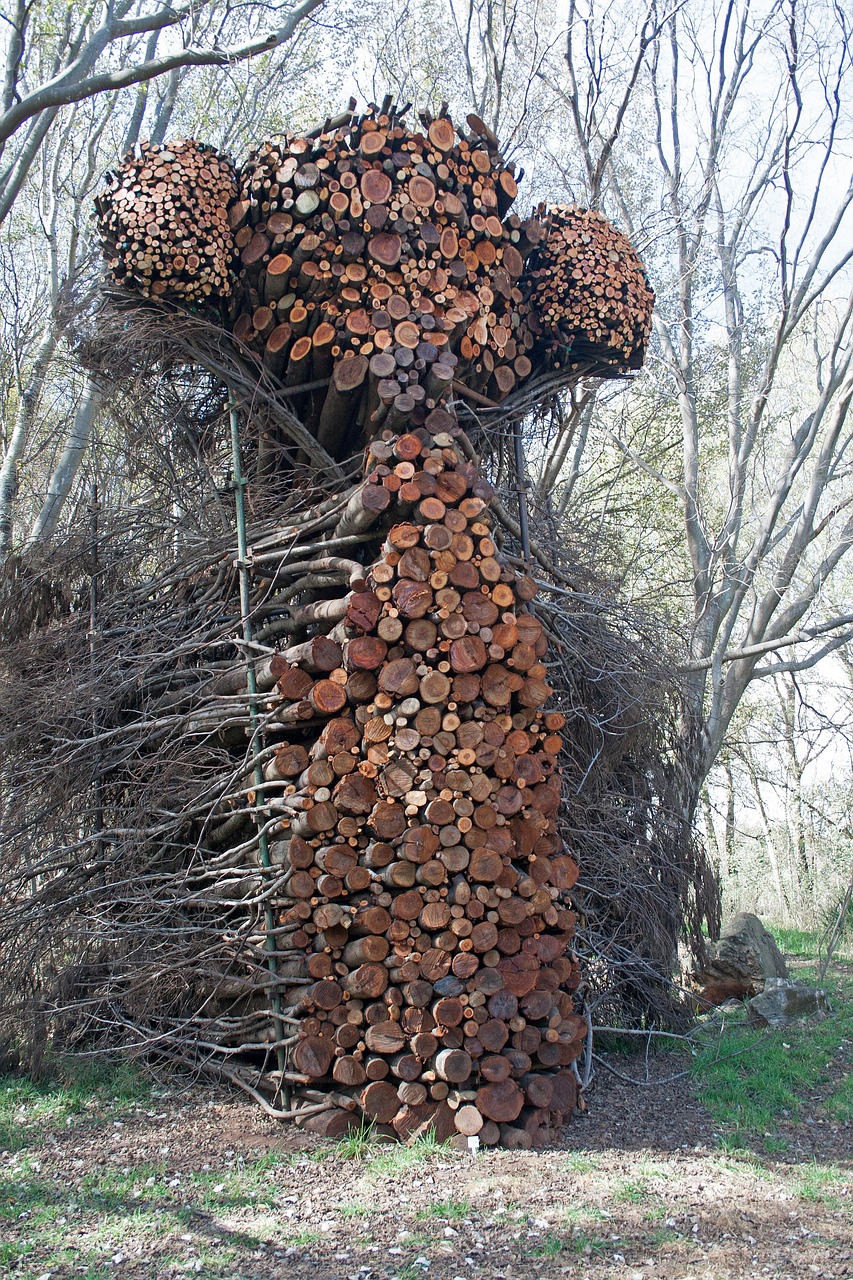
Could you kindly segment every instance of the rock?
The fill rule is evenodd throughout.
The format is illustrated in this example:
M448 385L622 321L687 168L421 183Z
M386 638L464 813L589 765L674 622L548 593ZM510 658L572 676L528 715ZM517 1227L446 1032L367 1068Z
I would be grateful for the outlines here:
M829 1015L830 1009L825 991L792 980L769 979L763 992L750 999L748 1006L748 1021L755 1026L785 1027L802 1020L809 1019L821 1020Z
M697 989L700 1006L719 1005L733 998L742 1000L760 993L768 981L787 978L787 966L773 936L766 930L757 916L749 913L738 913L723 927L719 941L708 947L709 962L703 971L692 976Z

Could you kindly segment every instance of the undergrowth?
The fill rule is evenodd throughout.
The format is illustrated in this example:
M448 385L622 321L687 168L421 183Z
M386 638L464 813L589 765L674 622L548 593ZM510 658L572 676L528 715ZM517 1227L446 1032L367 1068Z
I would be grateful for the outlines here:
M749 1145L760 1138L768 1151L783 1152L787 1144L775 1134L779 1122L800 1116L805 1096L820 1090L822 1107L834 1121L845 1123L853 1114L853 1086L849 1072L839 1081L838 1066L850 1060L853 1043L853 975L833 965L822 984L830 1000L831 1015L820 1021L803 1021L782 1030L763 1030L748 1025L745 1006L732 1012L715 1013L700 1030L691 1069L700 1099L718 1124L723 1145L730 1149ZM797 962L793 974L798 980L818 986L817 932L771 927L782 949Z

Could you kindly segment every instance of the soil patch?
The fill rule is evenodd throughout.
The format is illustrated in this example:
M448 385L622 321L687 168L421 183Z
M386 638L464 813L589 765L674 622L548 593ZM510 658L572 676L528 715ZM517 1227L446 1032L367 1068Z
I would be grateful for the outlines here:
M851 1128L820 1115L820 1099L806 1100L802 1116L789 1124L790 1148L781 1156L723 1150L711 1119L697 1101L689 1077L639 1089L600 1069L589 1098L590 1114L566 1128L561 1146L542 1152L432 1153L375 1145L363 1161L343 1160L339 1149L263 1118L251 1103L206 1087L179 1088L108 1116L93 1110L46 1128L23 1149L3 1155L0 1167L0 1258L9 1276L137 1280L198 1275L217 1280L411 1280L516 1280L520 1277L588 1277L592 1280L718 1280L853 1276L853 1225L851 1221ZM669 1052L649 1064L654 1078L669 1077L688 1064ZM646 1061L614 1055L607 1060L623 1075L643 1076Z

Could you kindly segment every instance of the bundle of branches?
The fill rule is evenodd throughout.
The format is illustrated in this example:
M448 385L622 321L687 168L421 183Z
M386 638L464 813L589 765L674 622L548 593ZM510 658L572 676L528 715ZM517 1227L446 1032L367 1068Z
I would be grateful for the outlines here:
M262 198L231 217L252 226L253 243L269 277L284 198L303 220L336 208L344 241L364 215L343 274L335 273L329 228L317 269L290 277L289 326L302 306L312 359L334 361L319 388L280 376L240 333L152 300L103 303L87 353L145 424L134 436L159 490L156 503L90 513L87 573L97 588L66 600L67 616L45 625L44 602L4 651L10 674L0 727L6 745L0 943L26 960L3 969L19 1016L46 1019L54 1036L134 1047L228 1075L270 1111L334 1134L365 1114L403 1138L425 1129L520 1147L545 1142L577 1101L575 1062L584 1042L575 936L578 862L582 863L586 981L629 1016L670 1018L673 950L698 865L675 805L665 750L673 713L653 644L592 590L579 591L547 523L531 529L519 494L525 410L579 375L575 365L537 370L499 402L436 368L481 375L488 343L510 342L480 268L512 262L512 223L465 207L460 190L502 213L510 191L492 138L456 145L450 120L425 121L426 135L409 135L392 108L325 129L251 162ZM398 273L404 225L417 227L429 254L424 208L454 209L454 194L473 235L438 234L449 271L427 258ZM365 332L349 323L362 286L374 292ZM562 732L568 744L562 815L557 760ZM389 174L410 201L386 203ZM34 711L13 733L23 697ZM371 210L391 219L390 231L372 226ZM485 343L465 355L482 320ZM317 187L331 166L339 187Z

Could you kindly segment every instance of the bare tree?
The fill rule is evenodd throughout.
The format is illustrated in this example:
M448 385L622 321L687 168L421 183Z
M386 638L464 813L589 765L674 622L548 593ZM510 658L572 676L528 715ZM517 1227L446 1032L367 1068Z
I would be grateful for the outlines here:
M712 15L687 1L659 20L654 7L634 29L633 44L613 37L626 12L572 0L561 66L541 73L566 114L583 164L576 179L567 161L563 172L586 202L607 208L642 248L658 294L649 387L666 417L666 400L677 406L681 446L677 466L669 449L661 465L632 438L630 411L601 424L628 470L641 474L663 502L679 508L689 574L690 618L687 671L691 712L685 723L683 749L693 780L686 803L691 812L747 687L756 677L810 667L847 640L853 620L849 612L829 616L820 609L825 586L853 544L849 481L853 387L852 186L844 169L841 140L852 86L849 33L842 8L785 1L757 8L742 0L731 0Z
M71 296L91 266L90 201L105 167L144 136L161 142L170 128L203 129L205 139L226 147L247 132L262 133L281 121L270 117L270 104L281 102L283 88L311 63L310 43L296 41L297 29L310 33L305 20L323 1L312 0L291 11L274 42L247 39L252 23L231 18L226 4L206 3L191 14L142 3L121 13L171 15L176 31L164 24L132 29L111 10L104 15L98 38L85 12L71 6L65 18L68 32L76 15L80 25L68 48L30 39L39 23L39 5L21 5L8 21L4 97L5 142L0 142L0 221L7 213L0 259L6 269L2 293L2 340L14 371L14 388L0 406L3 451L0 463L0 560L10 552L16 537L16 521L30 527L25 546L31 548L53 536L85 462L101 408L101 393L94 381L68 367L66 342ZM132 86L119 91L102 83L97 57L84 77L83 67L107 29L113 33L99 57L121 71L116 82ZM158 42L168 39L172 48L177 33L183 43L184 60L157 58ZM44 414L44 397L57 381L61 386L56 413ZM47 107L32 86L61 80L64 96L54 84ZM28 103L34 113L11 128L18 100ZM213 120L201 120L207 102L230 105ZM28 310L39 318L27 331L12 320ZM194 52L207 39L216 55L200 62ZM222 45L226 35L242 31L242 43ZM34 264L25 284L23 261ZM72 51L81 50L71 75ZM11 206L25 195L19 215Z
M275 5L270 8L279 21L267 28L265 23L270 7L254 12L241 9L235 20L228 4L218 0L172 5L153 0L109 0L97 6L69 4L52 39L37 28L48 7L37 0L16 0L11 15L1 15L5 32L0 116L0 222L8 215L62 107L176 72L184 68L204 66L226 67L290 43L302 24L325 0L304 0L298 5ZM167 52L158 48L162 35L167 35Z

